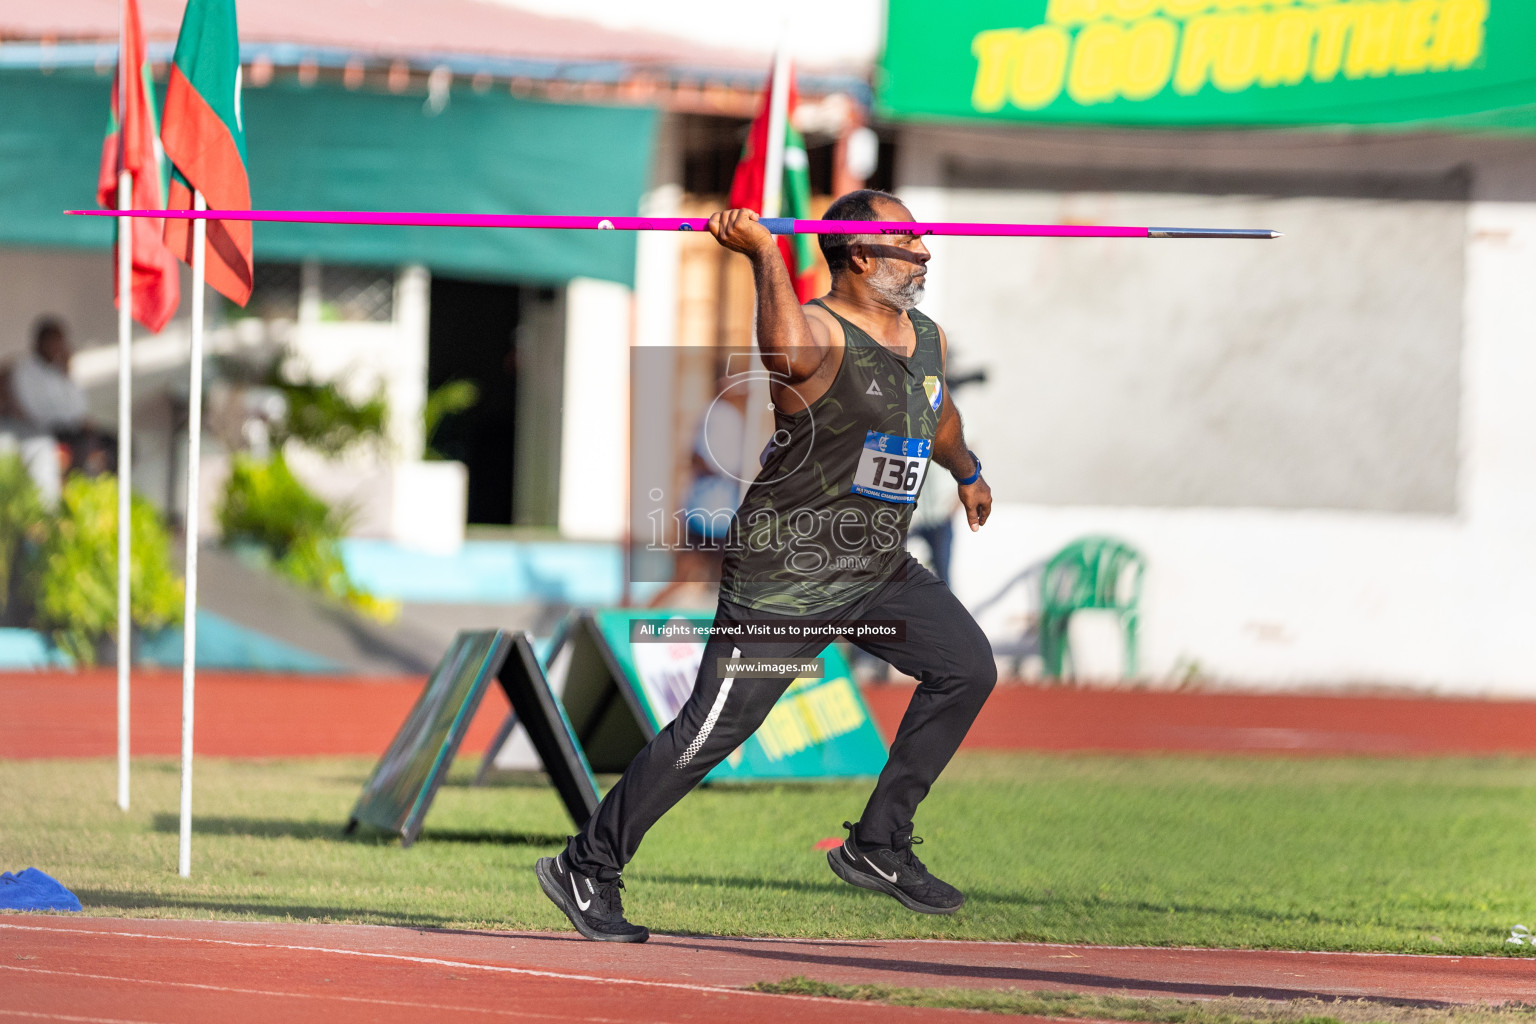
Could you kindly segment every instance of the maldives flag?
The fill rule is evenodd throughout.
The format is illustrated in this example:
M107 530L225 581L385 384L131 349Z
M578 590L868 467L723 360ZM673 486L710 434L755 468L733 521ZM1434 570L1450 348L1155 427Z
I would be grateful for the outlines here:
M236 14L234 0L188 0L170 71L161 137L164 149L173 166L168 208L191 209L194 190L201 191L209 209L250 210L241 106L241 82ZM207 221L206 283L242 307L250 296L253 278L252 233L249 221ZM190 220L166 220L165 242L182 261L192 263L192 232Z
M728 201L731 208L748 208L761 213L762 209L773 90L780 85L771 79L761 110L751 125L741 158L735 170ZM787 76L788 101L786 107L783 171L780 216L809 220L810 192L807 158L803 138L791 123L797 100L792 68ZM780 235L777 240L794 284L796 294L802 303L815 297L816 277L814 269L815 246L810 235Z
M114 80L110 123L103 146L98 185L98 203L105 208L118 208L118 176L123 169L132 175L131 207L137 209L164 209L166 204L163 166L157 144L157 128L150 69L136 0L125 0L119 68ZM174 314L179 304L179 275L175 257L163 244L161 219L141 219L132 228L131 310L133 318L153 332L159 332ZM114 298L119 304L123 298L117 294L117 249L114 245ZM125 91L122 67L129 68Z

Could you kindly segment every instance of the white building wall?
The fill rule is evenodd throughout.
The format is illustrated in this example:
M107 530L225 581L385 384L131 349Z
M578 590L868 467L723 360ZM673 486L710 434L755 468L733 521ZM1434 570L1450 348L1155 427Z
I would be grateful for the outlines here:
M1259 688L1405 686L1445 693L1531 696L1536 690L1531 638L1536 601L1536 302L1536 203L1498 200L1466 203L1465 278L1459 378L1459 421L1454 508L1424 512L1390 512L1345 508L1159 507L1031 502L999 487L992 521L976 535L960 527L955 554L955 589L974 608L998 591L1018 570L1085 534L1106 533L1126 538L1148 557L1142 602L1142 675L1168 681L1194 678ZM999 394L992 386L958 395L970 422L991 424L986 433L968 432L972 447L995 464L1051 438L1010 434L998 426L1026 395ZM955 297L965 290L945 280L941 262L966 241L938 239L931 293L922 306L950 330L952 342L979 324ZM1089 619L1076 634L1085 676L1113 676L1120 665L1113 630ZM930 179L900 190L920 219L957 219L953 193ZM996 604L982 617L989 634L999 639L1018 632L1026 609L1021 596ZM994 283L1000 297L1024 285L1000 270ZM966 368L988 355L971 347Z
M110 250L79 250L19 248L0 248L0 331L0 359L11 359L32 348L31 330L36 318L47 314L64 318L76 350L116 344L116 311L113 303L112 256ZM135 333L148 333L136 326Z
M635 348L628 387L632 395L644 395L644 401L631 403L627 425L629 444L629 533L636 538L649 537L650 482L673 480L679 454L671 437L684 391L672 348L679 344L679 304L682 276L684 232L636 232ZM682 146L677 115L662 118L652 168L652 187L641 197L641 216L665 217L682 215ZM651 562L634 556L628 565L634 582L657 575Z
M632 327L632 292L621 284L578 277L568 283L566 299L567 312L564 367L559 512L559 528L562 536L573 539L618 541L624 537L627 500L629 446L629 352Z
M1536 692L1536 668L1531 659L1536 618L1536 424L1536 202L1477 202L1470 208L1464 408L1464 449L1461 495L1465 526L1459 585L1455 594L1464 643L1457 659L1465 685L1486 685L1502 691Z
M289 338L289 348L314 379L335 382L352 400L366 400L382 387L389 409L387 429L394 460L419 460L423 449L423 411L426 397L430 274L423 265L402 266L396 273L393 319L385 322L328 322L321 319L318 275L324 268L308 263L299 319Z

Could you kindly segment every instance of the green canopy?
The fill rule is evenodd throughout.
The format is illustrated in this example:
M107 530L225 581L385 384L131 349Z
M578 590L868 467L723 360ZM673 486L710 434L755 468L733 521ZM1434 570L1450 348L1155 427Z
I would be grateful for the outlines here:
M1530 0L962 0L937 6L920 0L890 0L888 35L877 92L877 109L888 117L916 119L951 118L1137 126L1272 126L1336 125L1536 131L1536 5Z
M550 104L518 100L501 91L455 90L436 114L420 94L393 95L322 85L306 88L291 80L244 91L242 103L253 205L264 208L456 211L472 213L634 215L647 184L657 116L649 109ZM107 247L112 236L111 222L62 216L62 209L92 207L109 104L110 75L0 69L0 245ZM580 276L633 283L635 239L626 233L256 224L255 259L288 261L312 258L333 262L391 265L422 262L437 272L556 283Z

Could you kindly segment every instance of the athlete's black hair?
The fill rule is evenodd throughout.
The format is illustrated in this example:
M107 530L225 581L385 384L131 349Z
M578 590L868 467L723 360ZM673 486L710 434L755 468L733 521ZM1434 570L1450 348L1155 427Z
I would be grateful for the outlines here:
M826 220L879 220L874 208L875 201L885 201L901 204L898 198L884 191L873 189L861 189L846 194L836 199L821 217ZM859 236L848 234L823 234L818 237L820 247L831 273L834 278L851 266L851 246Z
M45 342L54 337L64 337L66 332L62 321L52 316L42 316L35 321L33 327L33 337L34 351L41 355Z

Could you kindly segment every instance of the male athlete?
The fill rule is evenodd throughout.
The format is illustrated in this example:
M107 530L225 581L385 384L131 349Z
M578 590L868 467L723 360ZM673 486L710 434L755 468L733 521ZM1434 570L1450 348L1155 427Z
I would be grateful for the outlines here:
M905 233L819 236L833 279L828 295L800 306L774 238L751 210L734 209L711 216L708 229L722 245L750 259L756 284L758 341L770 379L776 433L740 506L727 544L718 609L693 692L675 719L639 753L578 835L554 858L540 858L535 869L543 890L587 939L643 943L650 933L623 918L620 875L651 826L757 729L794 678L734 677L721 671L721 660L814 657L827 638L752 640L742 626L885 620L904 625L904 637L853 641L919 681L867 806L842 845L828 854L832 871L853 885L886 893L916 912L948 915L965 903L961 892L931 874L914 854L913 814L958 747L995 683L996 669L988 639L947 587L906 553L903 545L914 501L932 462L953 476L972 531L987 521L992 497L943 381L947 340L938 325L914 308L922 294L929 253L919 236ZM824 214L828 220L913 221L904 205L886 193L865 189L840 197Z

